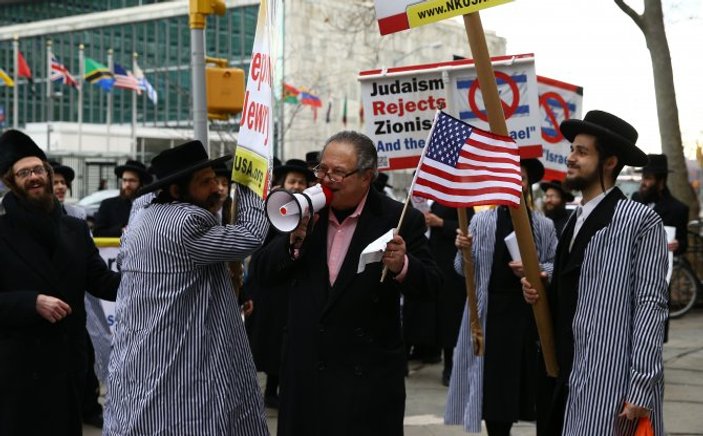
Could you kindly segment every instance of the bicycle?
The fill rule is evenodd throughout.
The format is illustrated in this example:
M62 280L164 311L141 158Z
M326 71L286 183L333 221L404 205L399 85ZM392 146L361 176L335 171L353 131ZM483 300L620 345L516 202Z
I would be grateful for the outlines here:
M692 268L688 260L682 256L675 256L669 288L670 293L669 306L669 315L671 319L679 318L691 310L697 301L700 284L700 280Z
M688 231L689 239L689 247L686 254L681 256L675 256L669 288L670 294L669 314L672 319L681 317L693 308L699 299L702 284L697 271L703 270L703 238L701 234L703 222L698 221L690 221Z

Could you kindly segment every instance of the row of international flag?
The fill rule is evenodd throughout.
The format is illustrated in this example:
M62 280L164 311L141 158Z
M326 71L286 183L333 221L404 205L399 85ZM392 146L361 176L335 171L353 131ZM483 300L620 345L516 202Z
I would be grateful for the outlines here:
M319 97L309 92L300 89L287 83L283 83L283 94L282 99L284 103L305 105L312 107L314 120L317 121L317 109L322 107L322 102ZM342 121L346 127L347 124L347 99L345 95L342 108ZM327 105L325 120L328 124L331 120L332 104L331 98ZM364 115L363 112L363 105L360 105L359 110L359 120L360 124L363 124Z
M158 93L148 80L136 62L133 63L133 71L128 70L119 64L113 63L113 70L93 59L86 57L84 61L84 80L97 86L101 89L108 92L114 88L130 90L140 95L145 92L150 101L156 106L158 100ZM50 80L74 88L80 87L79 83L64 64L62 64L52 53L50 69ZM33 78L32 73L22 53L18 51L17 57L18 65L17 77L26 79L32 83ZM13 79L0 66L0 81L10 88L15 86Z

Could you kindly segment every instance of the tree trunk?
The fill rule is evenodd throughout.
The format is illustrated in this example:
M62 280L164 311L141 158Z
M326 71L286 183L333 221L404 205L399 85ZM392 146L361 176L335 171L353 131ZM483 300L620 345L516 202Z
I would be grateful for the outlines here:
M699 212L699 207L696 195L688 181L688 172L684 157L674 83L670 52L664 25L661 0L644 0L645 8L642 15L638 15L622 0L614 0L617 6L631 18L643 33L649 50L652 64L658 120L662 152L668 157L669 169L673 171L668 178L668 186L674 196L689 206L690 210L689 219L697 219Z

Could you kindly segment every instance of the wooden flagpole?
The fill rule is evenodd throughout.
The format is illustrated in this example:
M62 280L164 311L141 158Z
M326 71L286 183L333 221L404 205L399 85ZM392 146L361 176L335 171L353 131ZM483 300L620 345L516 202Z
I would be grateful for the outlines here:
M472 342L474 355L483 357L485 349L485 342L478 313L476 292L475 285L474 266L471 248L463 248L462 251L464 273L467 298L467 304L469 312ZM463 233L467 231L469 223L466 208L457 208L459 227Z
M536 304L532 305L535 320L541 343L547 374L555 378L559 371L556 359L554 340L548 301L540 275L535 245L524 201L521 200L519 208L509 208L518 243L526 277L538 292L540 296ZM508 131L503 111L479 13L475 12L463 16L466 31L472 55L474 59L480 88L485 104L491 132L498 134L508 136ZM464 255L465 263L471 257ZM463 229L467 228L465 224L461 224Z

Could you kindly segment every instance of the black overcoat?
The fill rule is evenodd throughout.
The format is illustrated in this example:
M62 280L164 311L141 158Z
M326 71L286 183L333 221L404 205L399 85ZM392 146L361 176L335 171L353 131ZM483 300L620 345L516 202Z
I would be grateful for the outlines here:
M133 201L122 197L114 197L106 199L101 203L95 218L95 225L93 231L94 236L99 237L122 237L123 228L127 226Z
M456 232L458 225L458 216L457 209L445 206L435 202L431 207L431 212L442 218L444 222L442 227L432 227L429 240L432 254L443 275L443 285L438 294L438 334L439 344L444 348L454 348L456 345L467 296L464 278L457 273L454 267L454 261L457 251L455 246ZM474 214L473 208L468 208L467 217L469 222Z
M664 226L671 226L676 228L676 239L679 243L679 247L673 254L680 255L686 253L688 242L688 233L687 229L689 210L688 206L671 195L669 189L665 188L661 195L659 200L654 204L654 210L662 219ZM642 203L642 200L638 192L632 194L632 200Z
M330 287L326 255L327 251L328 209L322 211L314 229L308 236L299 257L294 261L289 253L288 235L279 236L262 250L258 274L271 280L287 280L289 284L289 311L287 331L284 342L278 434L304 436L329 435L401 435L403 431L406 357L401 333L399 295L428 295L436 292L441 283L441 277L429 251L423 215L413 209L409 210L400 232L407 246L409 263L406 278L400 283L390 276L380 283L382 266L380 262L367 265L364 272L356 274L361 252L366 246L397 225L403 205L370 190L346 256L334 286Z
M86 319L83 294L86 290L101 298L114 301L119 283L119 275L109 270L94 244L85 221L63 215L59 223L59 238L52 257L35 241L24 227L17 225L0 207L0 435L43 436L81 435L82 431L80 404L86 369ZM72 309L72 313L54 325L37 314L36 303L38 293L53 296L67 303Z

